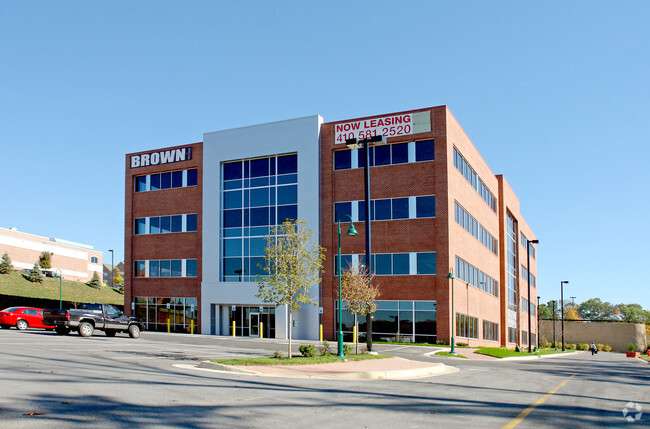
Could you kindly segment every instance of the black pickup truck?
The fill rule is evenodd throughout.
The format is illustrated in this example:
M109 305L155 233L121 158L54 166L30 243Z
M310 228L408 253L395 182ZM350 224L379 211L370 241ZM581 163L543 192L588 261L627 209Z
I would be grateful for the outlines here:
M91 304L82 304L80 309L59 310L57 309L45 309L43 312L43 319L46 324L55 326L56 333L60 335L67 335L73 330L78 332L81 336L88 337L93 335L94 330L103 330L108 337L113 337L118 332L127 332L131 338L138 338L140 335L140 331L144 330L144 325L139 319L125 315L113 305L107 304L89 303Z

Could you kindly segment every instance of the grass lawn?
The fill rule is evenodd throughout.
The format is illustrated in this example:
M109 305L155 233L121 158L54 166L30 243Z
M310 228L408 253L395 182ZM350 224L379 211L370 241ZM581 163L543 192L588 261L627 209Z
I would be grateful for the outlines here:
M535 356L553 354L558 354L572 352L576 350L568 350L565 352L559 351L555 351L555 349L541 349L537 352L529 353L525 351L518 352L513 349L509 349L493 347L481 347L474 353L486 355L499 358L514 357L531 356Z
M213 359L211 362L227 365L237 365L241 366L256 365L286 365L317 364L338 362L341 360L335 356L337 355L330 355L326 356L319 356L311 357L295 356L290 359L286 358L264 357L260 357L236 359ZM357 361L371 359L377 359L390 358L394 356L381 354L375 355L366 354L368 355L350 355L346 356L349 361Z
M467 357L459 354L452 354L449 352L438 352L434 355L437 356L447 356L460 358L467 359Z
M0 295L20 296L24 297L59 300L59 278L44 278L42 283L33 283L27 280L22 274L13 271L8 274L0 274ZM84 283L62 280L61 285L63 301L83 303L88 302L99 302L120 305L124 305L124 296L116 292L109 287L103 287L100 289L94 289Z

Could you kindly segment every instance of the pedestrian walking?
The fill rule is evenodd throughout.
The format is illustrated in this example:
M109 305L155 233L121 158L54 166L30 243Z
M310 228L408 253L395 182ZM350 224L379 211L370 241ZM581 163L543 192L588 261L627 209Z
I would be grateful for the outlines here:
M593 341L590 345L590 349L593 357L594 354L597 354L597 350L598 351L596 346Z

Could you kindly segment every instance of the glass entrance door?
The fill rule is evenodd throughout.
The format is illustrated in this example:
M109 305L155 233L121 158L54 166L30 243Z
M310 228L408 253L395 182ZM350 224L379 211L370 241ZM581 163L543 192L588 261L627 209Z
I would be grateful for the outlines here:
M250 336L257 337L259 337L259 332L260 314L258 313L251 313L250 316Z

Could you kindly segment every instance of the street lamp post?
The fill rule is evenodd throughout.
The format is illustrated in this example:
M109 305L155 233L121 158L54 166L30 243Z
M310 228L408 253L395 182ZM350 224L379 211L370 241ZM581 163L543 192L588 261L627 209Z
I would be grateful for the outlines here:
M359 149L362 145L364 152L364 190L365 212L365 236L366 254L365 258L366 262L366 272L371 274L371 242L370 201L370 179L369 170L370 166L369 145L382 145L387 144L386 137L379 135L361 139L354 138L346 140L347 147L351 149ZM372 314L368 314L366 318L367 320L367 348L368 352L372 351Z
M58 273L58 275L60 283L60 302L59 309L62 310L62 273L60 269L57 269L54 271Z
M553 348L557 350L556 343L556 301L554 300L552 301L553 305L553 312L552 316L553 324Z
M350 218L350 227L345 235L354 236L359 235L352 222L352 219L349 215L345 214L337 220L338 230L337 240L338 248L338 294L339 298L338 307L338 353L337 357L347 361L344 353L343 342L342 319L342 284L341 280L342 276L341 249L341 219L346 217Z
M110 254L111 252L111 269L110 276L111 284L111 288L114 288L114 282L113 278L114 272L114 251L110 249L109 250Z
M564 311L563 292L563 286L566 282L567 285L570 281L561 281L561 326L562 346L562 351L565 351L564 332Z
M451 268L447 278L451 280L451 311L452 315L451 322L451 347L450 354L456 354L455 349L455 324L454 301L454 278L453 271Z
M532 349L531 338L532 340L531 325L531 288L530 281L531 277L530 268L530 244L538 244L540 240L527 240L527 271L528 293L528 301L527 305L528 317L528 352L531 353ZM539 332L537 330L537 336L539 336Z

